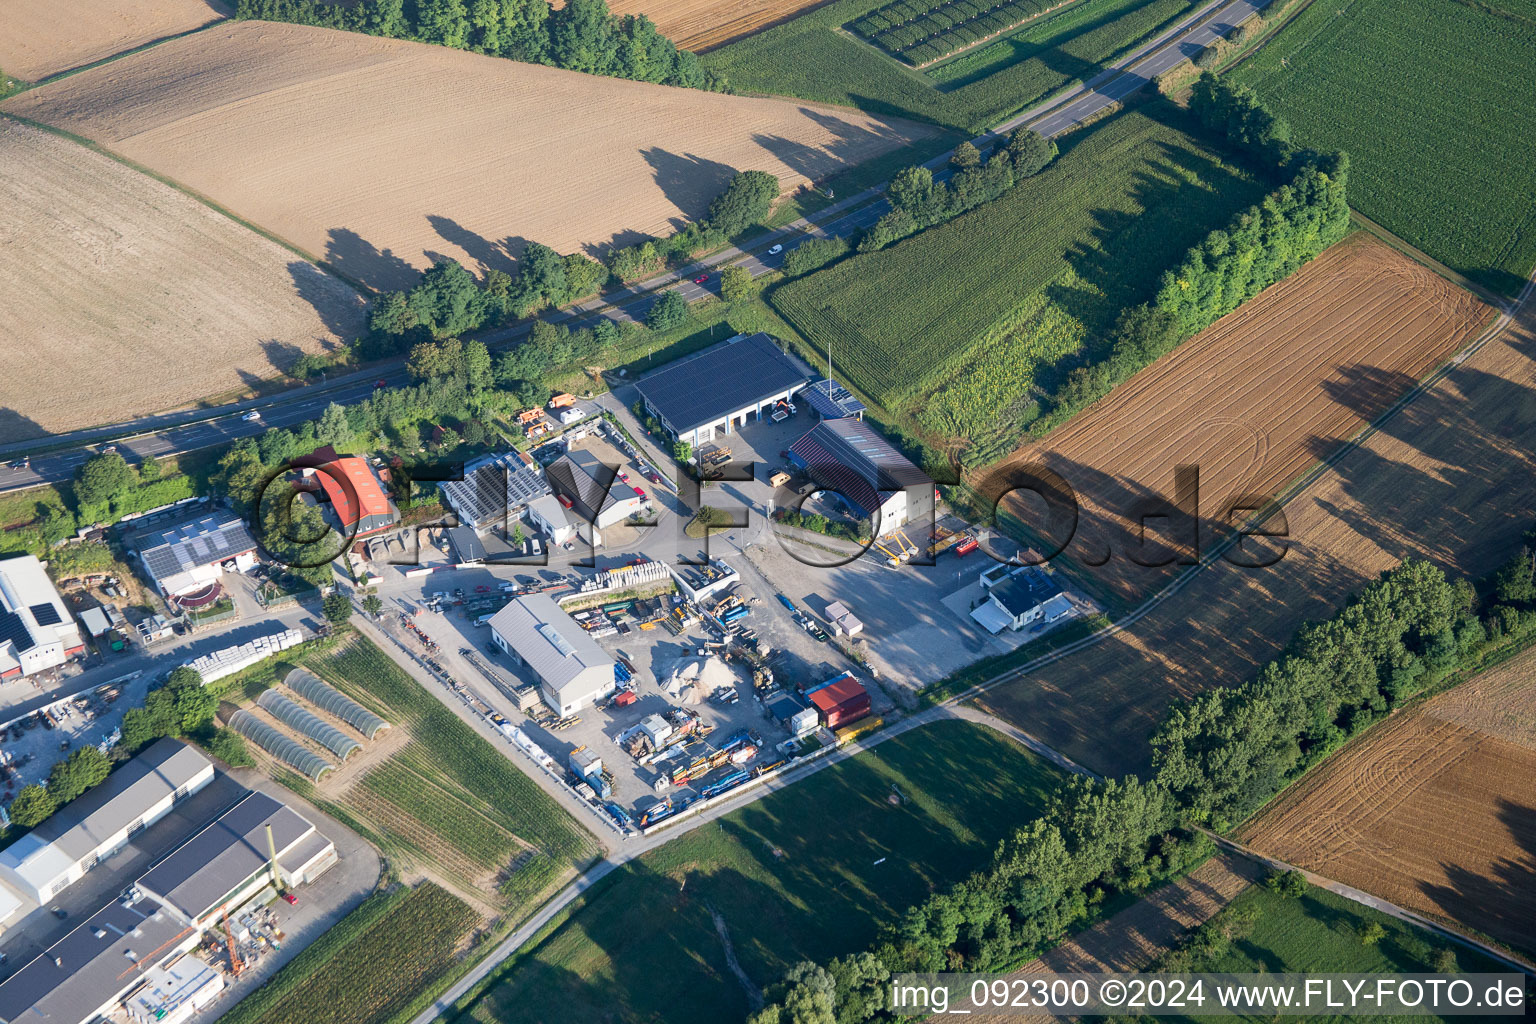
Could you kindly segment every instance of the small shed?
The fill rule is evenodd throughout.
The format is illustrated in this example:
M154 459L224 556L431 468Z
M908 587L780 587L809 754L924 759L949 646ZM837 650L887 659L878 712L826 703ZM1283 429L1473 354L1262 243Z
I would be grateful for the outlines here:
M849 672L844 674L810 691L808 695L824 726L830 729L835 729L866 717L871 711L871 701L868 692Z
M92 637L100 637L112 629L112 624L104 610L99 605L83 610L79 615L80 620Z
M639 723L639 728L642 733L647 736L655 749L660 749L674 732L673 726L657 713L648 716Z

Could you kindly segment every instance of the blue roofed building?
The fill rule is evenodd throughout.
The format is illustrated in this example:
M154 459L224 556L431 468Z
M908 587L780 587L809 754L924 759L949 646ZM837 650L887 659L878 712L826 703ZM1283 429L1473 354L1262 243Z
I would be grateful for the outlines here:
M640 379L636 385L645 408L676 439L687 441L697 447L745 426L749 419L760 419L779 402L788 400L804 388L810 376L800 363L780 349L770 336L762 332L736 337L675 361Z

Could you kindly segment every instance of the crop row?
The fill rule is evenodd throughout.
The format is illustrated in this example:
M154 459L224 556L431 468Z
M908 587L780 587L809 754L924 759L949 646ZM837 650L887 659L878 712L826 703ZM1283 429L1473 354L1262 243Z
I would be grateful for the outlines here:
M375 797L388 801L436 834L445 844L455 847L480 866L491 869L504 865L518 847L510 834L431 781L391 760L371 770L361 782Z
M1008 390L997 362L1025 354L1007 344L994 349L978 344L1001 321L1044 290L1090 330L1103 326L1120 304L1145 298L1155 284L1155 272L1171 264L1195 241L1262 194L1256 182L1226 166L1181 131L1129 112L1085 135L1044 172L1024 182L998 200L883 250L858 256L777 289L771 301L819 352L831 343L833 358L854 387L891 411L899 411L929 386L966 372L981 390L997 389L987 401L995 410ZM1059 344L1041 341L1040 355L1059 354Z
M386 1020L415 1000L421 990L445 971L452 962L458 941L474 926L478 918L469 906L436 885L422 884L371 923L267 1012L249 1020L249 1024L372 1024Z
M344 649L318 660L317 667L350 695L408 727L414 740L405 753L418 758L418 768L425 777L439 778L473 796L480 807L489 809L494 820L518 837L561 859L579 860L595 850L594 840L552 798L496 748L368 641L360 637Z
M1503 294L1517 294L1536 262L1536 218L1530 198L1536 193L1536 104L1536 24L1509 10L1510 0L1493 5L1427 0L1412 5L1412 18L1390 0L1356 0L1342 18L1332 5L1312 5L1232 74L1238 82L1252 86L1264 104L1291 124L1293 141L1313 148L1343 148L1351 156L1350 205L1451 268Z
M855 32L891 53L903 56L913 63L919 64L936 59L974 42L1030 20L1059 5L1062 0L945 0L936 4L925 0L904 0L872 12L851 24Z

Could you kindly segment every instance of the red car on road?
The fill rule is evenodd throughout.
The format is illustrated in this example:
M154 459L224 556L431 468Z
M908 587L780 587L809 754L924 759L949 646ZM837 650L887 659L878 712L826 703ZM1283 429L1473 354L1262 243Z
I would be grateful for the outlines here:
M706 273L694 278L693 280L695 284L705 284L709 279L710 275Z

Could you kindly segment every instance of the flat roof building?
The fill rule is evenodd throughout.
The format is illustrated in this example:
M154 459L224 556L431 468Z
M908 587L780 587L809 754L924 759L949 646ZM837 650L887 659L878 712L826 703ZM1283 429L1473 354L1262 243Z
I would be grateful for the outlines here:
M173 525L163 526L138 534L134 541L148 580L167 598L188 594L218 582L224 562L234 561L236 570L243 572L255 565L258 544L243 517L230 510L203 508L191 517L183 517Z
M76 799L0 853L0 878L40 905L46 903L102 861L126 845L130 837L166 815L175 805L213 780L213 764L193 747L165 737L113 772L105 781Z
M811 382L805 389L802 398L821 419L835 419L847 417L862 419L866 406L861 402L845 387L834 379L827 378Z
M34 674L61 664L84 649L80 631L40 562L34 555L0 559L0 678L17 678Z
M920 522L931 517L933 509L933 481L862 419L844 418L822 420L789 448L789 462L807 473L819 486L838 493L853 512L871 520L875 536L883 536L911 522Z
M551 494L550 486L537 462L523 452L511 452L484 456L465 465L462 480L444 482L440 486L445 501L463 524L478 532L497 525L502 525L538 499Z
M126 993L142 983L153 970L196 945L200 935L154 899L140 895L109 904L0 983L0 1024L86 1024L110 1013Z
M275 889L307 883L338 861L334 843L294 809L262 792L252 791L144 874L136 884L188 925L200 929L211 924L227 909L233 911L270 884ZM273 884L271 851L274 847L281 885ZM273 840L269 846L267 830L270 825Z
M748 417L761 419L763 411L792 396L806 385L809 375L799 363L779 348L768 334L760 332L736 337L675 361L639 379L636 385L646 409L675 437L698 446L746 425Z
M489 620L493 641L531 671L547 704L560 715L568 715L612 693L616 688L615 664L590 636L547 595L535 594L514 599Z

